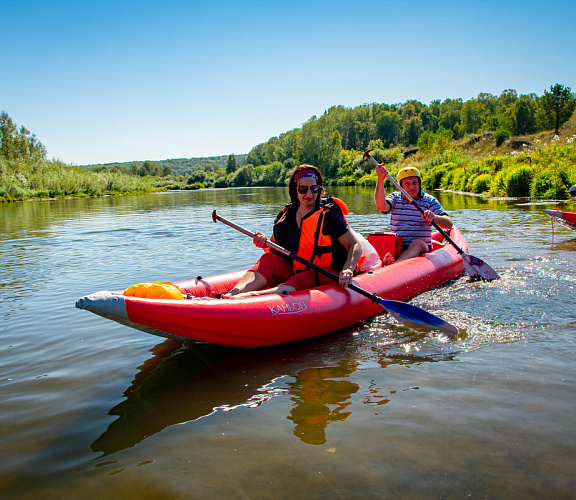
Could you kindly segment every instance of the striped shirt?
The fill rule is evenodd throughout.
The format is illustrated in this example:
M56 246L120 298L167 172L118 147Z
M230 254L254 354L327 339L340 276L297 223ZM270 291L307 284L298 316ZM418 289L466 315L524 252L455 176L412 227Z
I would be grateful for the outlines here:
M391 213L390 225L391 231L403 237L403 244L409 244L416 239L422 239L427 245L431 245L431 239L432 225L425 220L420 212L399 192L393 192L386 197L386 201L390 205L391 211L381 213ZM421 191L420 196L414 200L424 211L429 210L436 215L448 215L435 197Z

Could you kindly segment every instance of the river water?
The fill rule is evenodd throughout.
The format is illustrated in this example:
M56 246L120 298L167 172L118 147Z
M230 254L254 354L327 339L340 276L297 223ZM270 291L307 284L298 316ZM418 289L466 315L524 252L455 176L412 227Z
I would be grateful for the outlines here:
M100 290L121 289L143 281L175 281L249 267L260 253L246 236L211 220L212 210L247 228L269 233L275 215L287 199L284 188L246 188L69 200L26 202L0 206L0 498L217 498L262 499L297 498L574 498L576 487L576 359L576 232L552 224L542 210L555 206L441 193L437 195L469 242L469 253L488 262L503 278L491 283L471 282L464 276L412 299L412 303L457 324L462 333L455 342L421 331L413 331L382 315L337 332L303 342L251 350L167 340L134 330L75 308L76 298ZM348 202L350 224L361 233L388 229L388 218L374 210L371 188L335 188L328 190Z

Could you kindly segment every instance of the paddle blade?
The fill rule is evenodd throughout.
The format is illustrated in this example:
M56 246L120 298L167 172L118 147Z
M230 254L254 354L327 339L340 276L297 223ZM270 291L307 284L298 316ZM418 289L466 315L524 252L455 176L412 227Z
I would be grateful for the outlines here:
M456 337L458 333L458 329L450 323L416 306L404 302L389 300L378 298L378 302L385 308L388 313L398 321L410 325L423 325L435 329L441 330L452 339Z
M476 257L463 253L462 255L465 268L469 276L473 278L479 277L487 281L490 281L501 278L490 266L480 259Z

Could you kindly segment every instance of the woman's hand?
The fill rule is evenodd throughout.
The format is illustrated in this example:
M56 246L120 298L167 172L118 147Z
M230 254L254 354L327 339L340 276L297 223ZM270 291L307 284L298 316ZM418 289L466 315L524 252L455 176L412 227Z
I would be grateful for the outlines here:
M339 282L340 286L345 287L347 287L351 282L353 277L353 273L351 270L347 269L343 269L339 274Z
M255 231L255 237L253 240L254 244L259 248L264 248L267 246L266 243L268 239L265 235L257 231Z
M347 286L351 283L353 276L353 270L356 266L362 254L362 247L360 242L357 238L352 230L349 230L337 239L347 250L347 259L342 269L339 274L339 284L343 287Z

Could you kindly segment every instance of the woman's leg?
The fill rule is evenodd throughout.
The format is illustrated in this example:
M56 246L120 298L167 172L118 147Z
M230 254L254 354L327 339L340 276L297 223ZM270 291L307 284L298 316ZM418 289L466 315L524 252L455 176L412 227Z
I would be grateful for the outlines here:
M235 295L251 291L260 290L268 284L266 279L263 275L256 271L248 270L245 274L236 284L231 290L224 295L224 297L234 296Z
M291 262L273 253L264 253L252 268L245 273L245 274L238 282L224 297L229 297L248 292L261 290L267 286L275 286L284 281L294 274Z
M263 290L247 291L241 295L236 295L243 298L253 296L269 294L290 294L291 292L313 288L319 285L331 284L336 282L334 280L320 273L317 274L314 270L307 270L294 274L282 283L275 287ZM337 276L338 276L339 271L332 269L326 269L329 271Z

